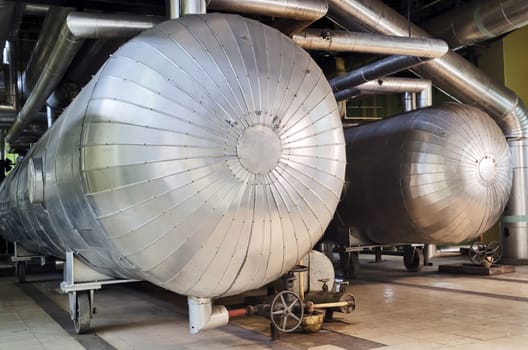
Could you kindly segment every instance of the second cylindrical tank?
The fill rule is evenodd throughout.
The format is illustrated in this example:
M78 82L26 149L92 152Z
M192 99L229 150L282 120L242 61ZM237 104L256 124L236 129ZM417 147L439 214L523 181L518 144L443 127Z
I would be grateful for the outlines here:
M345 130L347 149L347 182L344 196L336 214L335 225L351 229L342 231L363 243L389 244L396 243L457 243L477 236L488 229L498 220L508 200L512 181L512 174L510 154L504 136L492 119L479 109L466 105L451 103L435 108L426 108L381 121Z

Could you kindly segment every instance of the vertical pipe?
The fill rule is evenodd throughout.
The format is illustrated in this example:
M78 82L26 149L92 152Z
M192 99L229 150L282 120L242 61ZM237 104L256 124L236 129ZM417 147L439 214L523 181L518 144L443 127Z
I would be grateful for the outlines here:
M54 114L52 107L51 108L48 104L46 107L47 125L48 130L52 125L53 124L54 118L53 114Z
M206 0L182 0L181 5L181 14L182 16L186 15L205 14L206 14Z
M415 108L413 101L414 94L411 92L405 92L401 94L402 102L402 107L404 112L408 112L414 110Z
M172 19L176 19L180 17L181 10L180 1L181 0L169 0L169 18Z
M424 89L419 92L418 91L415 95L416 108L423 108L428 107L432 105L432 84L430 81L426 89Z

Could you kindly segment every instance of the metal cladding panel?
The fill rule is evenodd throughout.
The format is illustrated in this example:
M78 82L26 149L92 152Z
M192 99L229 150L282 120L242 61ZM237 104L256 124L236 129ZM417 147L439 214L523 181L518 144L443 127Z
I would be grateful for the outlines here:
M347 146L347 188L345 198L338 208L339 217L348 225L354 227L352 231L363 240L378 243L456 243L475 237L489 228L498 220L508 200L512 182L512 170L510 153L503 135L493 120L480 110L470 106L452 103L433 108L422 109L385 120L345 130Z
M114 53L59 120L59 141L51 140L56 174L44 188L54 188L57 212L49 213L74 228L79 241L63 238L72 234L61 228L64 248L76 250L91 266L112 270L114 275L145 279L181 294L205 297L229 295L258 287L281 276L306 255L322 235L333 215L341 194L345 170L345 143L334 97L323 73L310 56L281 33L258 22L232 15L210 14L202 16L188 16L164 23L134 38Z

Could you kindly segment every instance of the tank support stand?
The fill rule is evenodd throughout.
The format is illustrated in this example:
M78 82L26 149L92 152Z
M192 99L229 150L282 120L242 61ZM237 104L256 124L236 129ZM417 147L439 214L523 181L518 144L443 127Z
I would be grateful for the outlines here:
M25 249L14 241L14 249L13 256L11 256L11 262L15 264L16 274L19 283L25 283L26 279L27 270L29 262L36 260L40 260L40 265L43 266L46 264L46 257L42 255L37 255L30 252Z
M103 285L118 284L138 281L131 279L116 279L98 272L89 267L74 256L73 252L67 252L64 267L64 273L63 280L60 285L61 291L68 294L70 316L73 322L76 333L81 334L88 332L90 329L90 322L96 312L94 301L94 294L95 290L102 289Z

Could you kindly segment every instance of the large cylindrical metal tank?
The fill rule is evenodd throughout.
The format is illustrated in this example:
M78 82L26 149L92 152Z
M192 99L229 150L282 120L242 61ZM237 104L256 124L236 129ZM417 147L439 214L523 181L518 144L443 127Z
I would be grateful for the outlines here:
M96 270L113 276L143 279L181 294L203 297L230 295L261 286L281 276L299 261L321 237L336 208L344 182L345 148L342 128L333 94L321 70L308 54L279 32L255 21L232 15L210 14L165 22L129 41L111 57L0 188L0 221L3 235L33 251L61 257L69 249Z
M449 103L433 108L421 109L384 120L344 130L347 147L347 171L344 197L337 210L334 230L340 226L351 230L341 230L340 242L346 244L351 233L353 242L384 244L405 243L457 243L476 237L497 222L508 200L512 182L512 169L509 149L501 131L490 117L479 109L461 104ZM336 234L329 231L329 237Z

